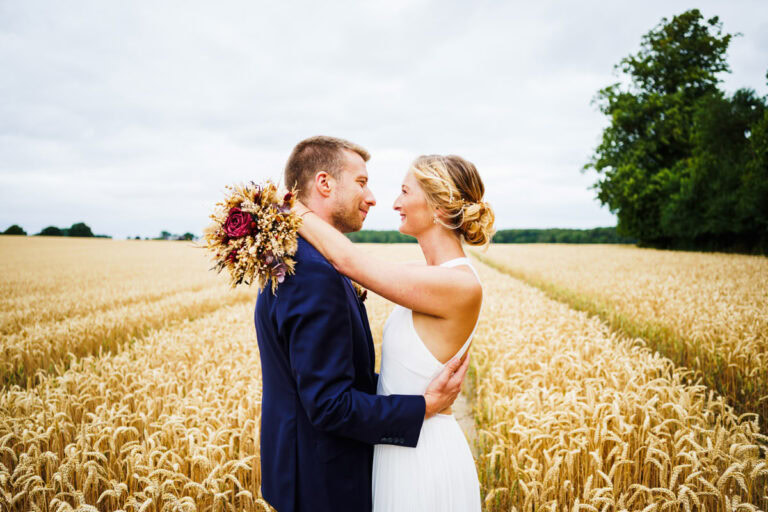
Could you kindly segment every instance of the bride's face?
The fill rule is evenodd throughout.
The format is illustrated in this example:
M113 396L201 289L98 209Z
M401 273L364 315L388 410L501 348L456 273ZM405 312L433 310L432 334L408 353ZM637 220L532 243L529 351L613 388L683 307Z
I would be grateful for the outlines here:
M406 175L401 186L401 192L395 201L393 207L400 214L401 222L399 229L400 232L414 237L433 226L433 212L426 200L425 194L410 170Z

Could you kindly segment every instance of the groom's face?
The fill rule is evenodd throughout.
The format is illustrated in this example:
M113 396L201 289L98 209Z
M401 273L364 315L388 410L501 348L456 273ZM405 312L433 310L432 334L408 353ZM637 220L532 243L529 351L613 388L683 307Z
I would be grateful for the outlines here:
M376 204L375 198L368 187L368 175L365 162L359 154L348 150L342 150L344 157L344 165L331 197L333 204L332 216L333 225L343 233L355 232L360 230L370 208Z

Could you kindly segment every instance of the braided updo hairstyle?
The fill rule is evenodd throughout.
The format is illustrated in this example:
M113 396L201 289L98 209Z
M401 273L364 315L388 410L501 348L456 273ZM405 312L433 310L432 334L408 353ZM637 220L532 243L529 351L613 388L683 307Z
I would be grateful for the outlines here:
M443 218L437 217L438 222L457 233L468 245L481 246L489 244L493 235L495 216L490 205L483 200L484 192L484 185L474 164L456 155L426 155L416 158L411 167L414 176L423 190L429 205L440 213Z

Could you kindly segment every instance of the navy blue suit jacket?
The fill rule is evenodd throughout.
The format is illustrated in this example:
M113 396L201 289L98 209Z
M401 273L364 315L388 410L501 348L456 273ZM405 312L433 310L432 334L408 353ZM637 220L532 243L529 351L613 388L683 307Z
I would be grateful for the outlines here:
M365 308L348 279L338 273L316 249L300 237L296 258L296 274L285 278L273 295L268 285L257 297L255 321L262 368L263 388L260 449L263 497L280 512L331 511L369 512L372 508L371 477L374 444L382 443L416 447L425 412L425 402L423 396L405 395L377 396L376 391L378 375L374 372L375 354Z

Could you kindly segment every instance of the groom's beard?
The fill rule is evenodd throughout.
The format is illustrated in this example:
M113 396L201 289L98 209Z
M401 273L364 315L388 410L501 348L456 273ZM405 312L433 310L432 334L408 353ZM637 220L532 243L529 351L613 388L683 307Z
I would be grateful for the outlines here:
M334 226L338 230L343 233L349 233L358 231L362 228L363 222L357 204L344 207L341 205L332 212L331 219Z

